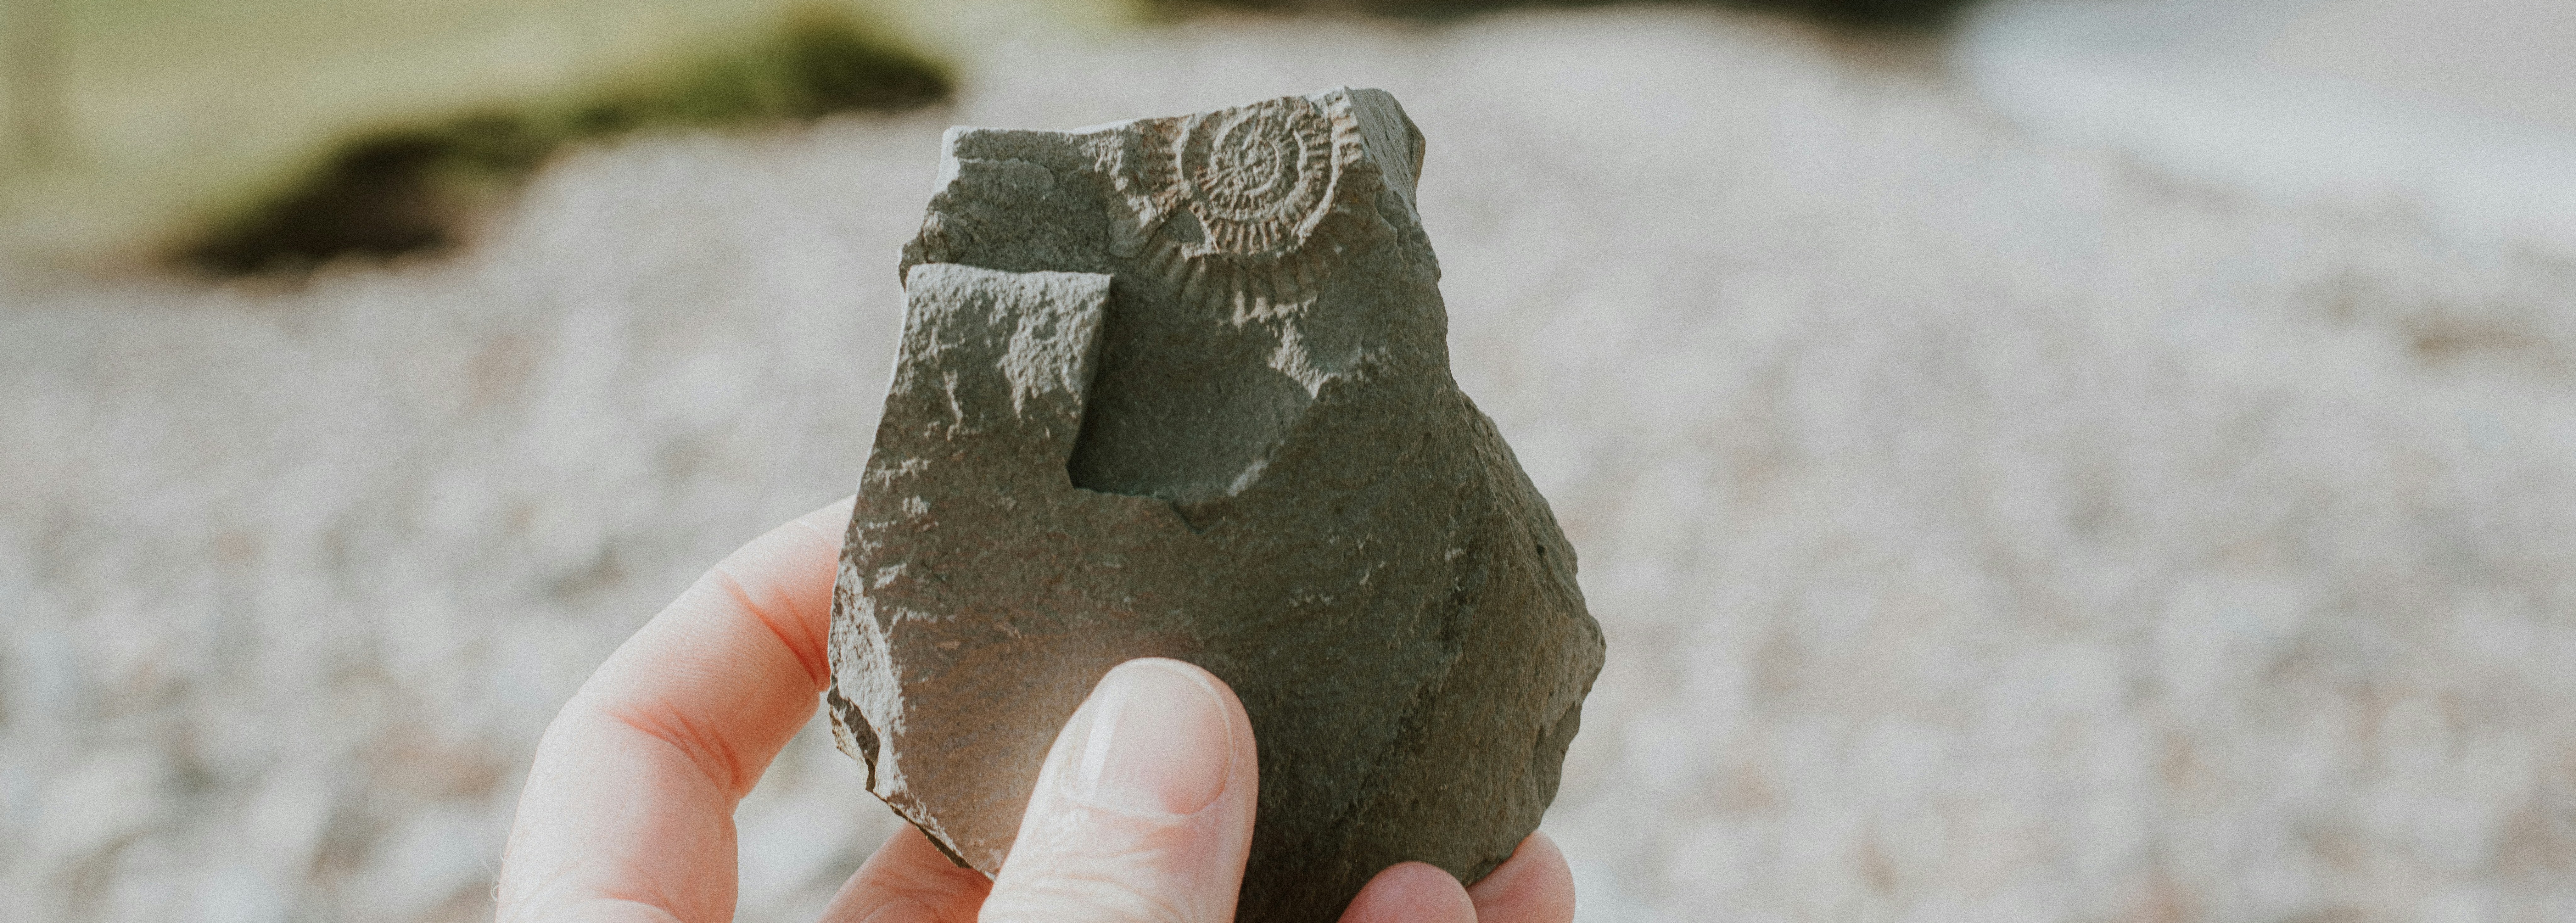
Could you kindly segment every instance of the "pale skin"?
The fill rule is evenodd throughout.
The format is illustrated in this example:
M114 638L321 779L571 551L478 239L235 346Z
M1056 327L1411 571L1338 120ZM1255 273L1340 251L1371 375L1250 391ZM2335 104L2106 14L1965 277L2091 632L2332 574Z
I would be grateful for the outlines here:
M847 498L778 527L723 560L613 653L552 721L541 742L515 818L498 890L499 923L720 923L734 916L737 880L734 810L783 746L809 720L830 675L825 645L840 536L852 506ZM1003 873L994 879L953 865L908 825L861 865L837 893L822 919L850 923L1217 923L1231 919L1249 847L1257 791L1256 744L1239 702L1217 677L1183 662L1147 658L1111 670L1056 740ZM1342 923L1568 923L1574 907L1572 878L1563 856L1543 834L1533 834L1495 871L1470 888L1430 864L1403 863L1377 874L1344 913Z

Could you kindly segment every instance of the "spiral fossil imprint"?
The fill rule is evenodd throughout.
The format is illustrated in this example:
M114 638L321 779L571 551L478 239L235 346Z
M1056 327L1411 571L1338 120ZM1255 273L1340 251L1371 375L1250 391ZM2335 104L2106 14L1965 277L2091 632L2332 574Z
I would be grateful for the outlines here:
M1133 174L1119 177L1132 188L1153 190L1139 202L1135 219L1146 239L1140 259L1150 274L1166 280L1191 301L1218 304L1238 318L1267 317L1312 298L1321 268L1304 247L1328 215L1344 170L1360 156L1359 145L1324 106L1302 97L1287 97L1205 114L1136 123L1141 155Z
M1205 226L1210 250L1240 255L1271 253L1303 242L1300 232L1326 200L1333 171L1330 124L1302 99L1250 105L1219 117L1195 117L1184 121L1177 140L1178 166L1175 186L1186 192L1186 208Z

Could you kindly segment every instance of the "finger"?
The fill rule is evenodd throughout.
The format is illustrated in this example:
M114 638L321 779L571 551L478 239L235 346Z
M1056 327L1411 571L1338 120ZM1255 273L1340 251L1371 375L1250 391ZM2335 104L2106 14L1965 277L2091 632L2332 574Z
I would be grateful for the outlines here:
M1388 868L1370 880L1341 915L1341 923L1480 923L1477 908L1471 901L1468 892L1446 871L1423 862L1407 862Z
M825 641L841 534L852 504L845 499L770 531L725 559L614 652L549 725L522 793L498 890L500 920L673 920L710 923L730 919L736 901L733 807L810 715L828 676Z
M1258 781L1253 733L1240 704L1223 682L1198 667L1172 660L1150 658L1127 662L1109 672L1058 735L1039 776L1013 846L983 910L983 923L1100 923L1147 920L1163 923L1220 923L1231 920L1249 851Z
M907 825L874 853L837 893L822 918L827 923L972 923L992 884L980 872L956 866L934 847L918 829Z
M1466 892L1473 902L1478 923L1571 923L1576 905L1574 883L1570 868L1560 849L1544 833L1534 832L1517 847L1513 855Z

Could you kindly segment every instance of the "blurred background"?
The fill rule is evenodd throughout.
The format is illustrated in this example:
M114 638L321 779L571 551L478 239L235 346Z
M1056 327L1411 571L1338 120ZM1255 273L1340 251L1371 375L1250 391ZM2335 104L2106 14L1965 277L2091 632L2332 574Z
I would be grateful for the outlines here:
M846 494L865 455L901 321L895 262L925 203L948 124L1062 128L1356 84L1392 90L1430 139L1420 207L1443 262L1455 369L1556 507L1612 647L1547 825L1576 863L1584 921L2559 921L2576 919L2576 60L2576 6L2553 0L1818 0L1625 6L1421 0L846 0L0 0L0 870L0 919L15 921L438 921L485 919L508 818L537 733L593 666L712 561L770 525ZM796 741L740 811L743 919L807 919L895 823L817 726Z

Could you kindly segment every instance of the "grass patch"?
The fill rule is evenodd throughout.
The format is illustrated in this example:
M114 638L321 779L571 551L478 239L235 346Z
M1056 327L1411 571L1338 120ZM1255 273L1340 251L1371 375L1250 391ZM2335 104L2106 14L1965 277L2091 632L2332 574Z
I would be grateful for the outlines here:
M299 271L345 255L384 257L444 250L461 243L474 218L510 195L556 152L571 144L651 129L731 126L803 121L846 110L898 111L940 102L952 91L947 68L865 30L840 10L816 8L793 12L780 27L739 46L689 58L675 66L520 107L492 107L359 133L338 143L301 173L204 224L172 253L185 265L225 275Z
M1215 9L1229 9L1292 13L1356 12L1405 18L1440 19L1513 8L1602 6L1616 0L1151 0L1151 6L1165 15L1183 15ZM1792 13L1840 25L1874 29L1924 29L1940 27L1976 0L1702 0L1708 4Z

